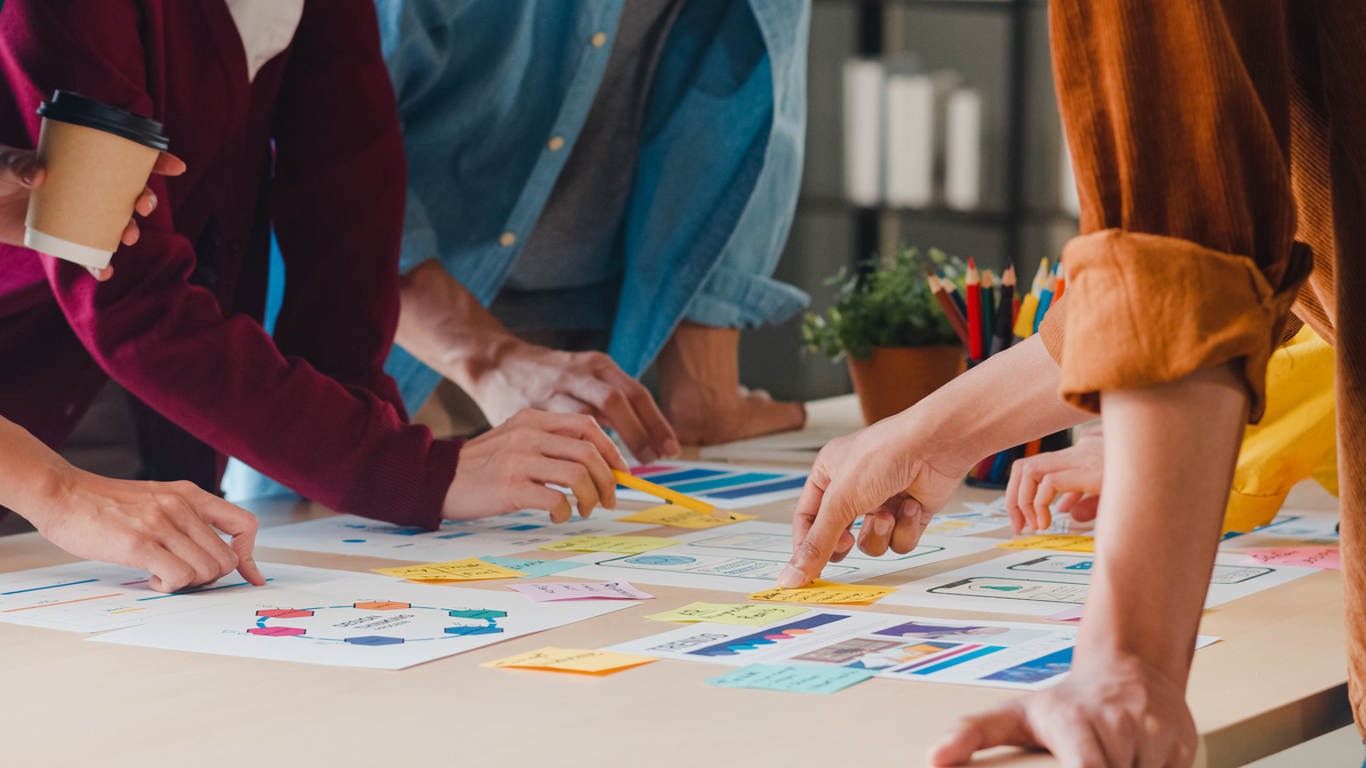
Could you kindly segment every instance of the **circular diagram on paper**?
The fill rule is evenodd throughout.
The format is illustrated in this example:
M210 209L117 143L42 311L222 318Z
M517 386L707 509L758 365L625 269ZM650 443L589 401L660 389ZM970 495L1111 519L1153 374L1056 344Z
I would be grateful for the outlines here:
M256 625L247 630L250 635L271 638L295 638L320 642L333 642L372 647L502 633L497 620L507 616L506 611L471 608L452 609L426 607L397 602L360 602L347 605L304 608L282 608L258 610Z
M642 555L626 559L626 563L637 565L658 566L679 566L691 564L697 562L696 558L674 555Z

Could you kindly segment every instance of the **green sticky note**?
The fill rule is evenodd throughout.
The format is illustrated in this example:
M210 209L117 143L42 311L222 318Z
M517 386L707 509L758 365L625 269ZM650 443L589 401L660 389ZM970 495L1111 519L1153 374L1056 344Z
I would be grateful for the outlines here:
M526 578L532 578L551 575L581 567L586 564L561 561L486 556L479 558L487 562L524 573Z
M707 683L718 686L810 693L830 694L873 677L876 671L856 668L794 665L751 664L718 677L706 679Z
M646 616L648 620L678 622L702 622L759 627L781 620L791 618L810 610L797 606L741 604L714 604L698 602L668 612Z

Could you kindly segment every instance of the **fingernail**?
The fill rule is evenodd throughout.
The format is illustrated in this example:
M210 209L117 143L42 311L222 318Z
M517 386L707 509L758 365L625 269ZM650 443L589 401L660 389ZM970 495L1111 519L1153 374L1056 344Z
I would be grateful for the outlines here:
M795 567L788 565L781 572L777 580L778 585L783 588L798 588L804 586L807 582L805 575Z
M665 442L663 452L666 457L675 457L679 454L681 449L678 441L674 439L670 439Z
M101 278L102 270L98 268L92 266L87 268L89 272L94 278L98 280Z
M876 535L881 536L885 536L889 534L894 524L892 521L879 517L874 520L873 527Z

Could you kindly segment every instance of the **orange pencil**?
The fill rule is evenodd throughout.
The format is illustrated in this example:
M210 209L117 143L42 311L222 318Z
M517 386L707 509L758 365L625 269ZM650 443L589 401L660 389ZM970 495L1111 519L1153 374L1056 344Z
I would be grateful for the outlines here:
M1057 278L1052 304L1056 305L1062 297L1064 293L1066 285L1065 265L1060 261L1056 266Z

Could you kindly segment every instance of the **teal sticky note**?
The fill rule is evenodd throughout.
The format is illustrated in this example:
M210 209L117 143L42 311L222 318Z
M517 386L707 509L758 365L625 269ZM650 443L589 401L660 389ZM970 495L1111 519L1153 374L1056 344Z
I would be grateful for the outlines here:
M876 671L856 668L795 665L752 664L705 681L710 684L725 687L737 687L784 691L830 694L873 677Z
M582 567L585 563L573 563L562 561L529 559L486 556L478 559L486 562L526 573L526 578L531 578L550 575Z

